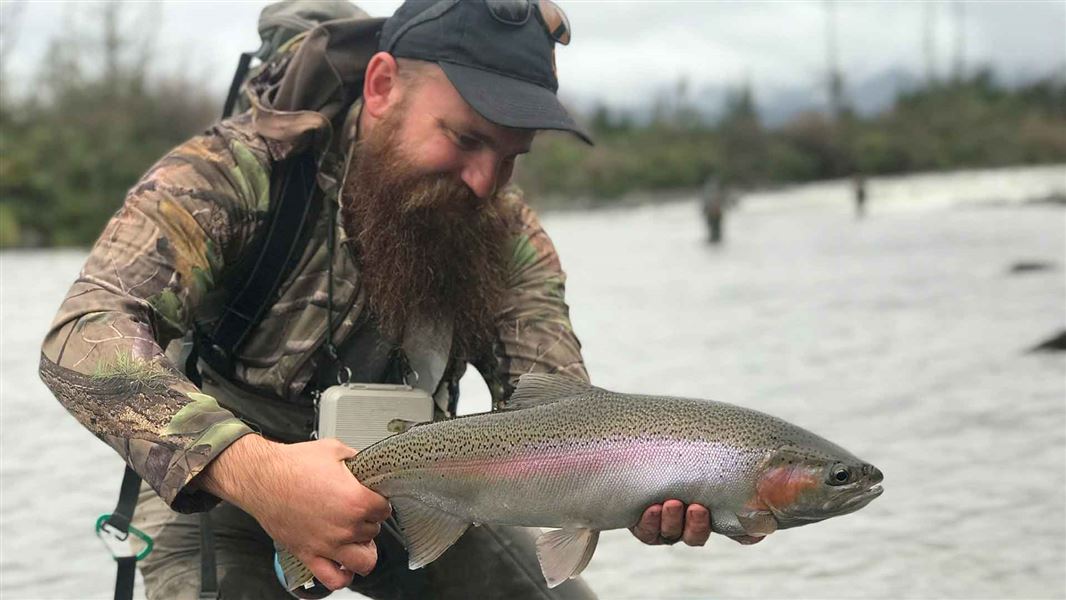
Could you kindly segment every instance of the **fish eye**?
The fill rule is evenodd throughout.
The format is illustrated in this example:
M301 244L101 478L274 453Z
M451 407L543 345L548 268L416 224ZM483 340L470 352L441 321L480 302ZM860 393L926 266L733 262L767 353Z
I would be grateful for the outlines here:
M841 485L847 483L851 478L851 473L847 466L840 464L836 464L831 468L827 482L830 485Z

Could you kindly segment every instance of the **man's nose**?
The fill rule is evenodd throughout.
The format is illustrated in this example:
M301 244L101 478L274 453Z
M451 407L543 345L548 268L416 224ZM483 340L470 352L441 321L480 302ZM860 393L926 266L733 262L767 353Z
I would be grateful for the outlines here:
M464 167L462 173L462 180L479 199L488 199L495 193L498 177L498 162L492 154L486 152L470 160Z

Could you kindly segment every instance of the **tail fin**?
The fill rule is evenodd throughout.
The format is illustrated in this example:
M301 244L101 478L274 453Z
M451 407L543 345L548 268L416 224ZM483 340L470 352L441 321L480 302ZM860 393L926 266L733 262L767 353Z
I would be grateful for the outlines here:
M276 546L276 550L274 565L277 578L287 591L292 591L302 587L314 586L314 579L312 571L288 550Z

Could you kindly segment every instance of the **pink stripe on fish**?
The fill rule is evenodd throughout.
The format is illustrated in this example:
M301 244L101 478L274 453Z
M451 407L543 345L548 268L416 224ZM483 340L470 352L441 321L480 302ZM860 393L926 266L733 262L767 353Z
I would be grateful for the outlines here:
M428 469L455 477L518 480L569 475L588 475L616 471L630 467L659 467L665 469L670 466L687 465L706 451L706 446L686 440L629 440L622 442L594 442L548 448L529 449L509 456L489 457L474 459L454 459L437 461Z

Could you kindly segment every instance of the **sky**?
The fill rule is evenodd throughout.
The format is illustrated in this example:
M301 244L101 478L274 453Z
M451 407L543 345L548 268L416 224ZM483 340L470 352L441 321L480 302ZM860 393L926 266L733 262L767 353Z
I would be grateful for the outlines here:
M572 24L573 42L556 52L562 95L569 103L587 106L600 101L616 107L639 107L664 90L675 89L682 78L697 101L749 81L760 100L785 95L807 97L812 105L824 103L829 22L835 22L837 56L847 84L858 95L863 85L893 77L920 81L930 70L938 76L949 76L958 55L968 69L986 64L1004 81L1022 81L1053 74L1066 76L1066 1L1031 2L779 1L775 2L559 0ZM153 4L131 1L124 16L129 36L152 35L156 40L158 69L184 69L221 96L225 92L240 52L257 48L256 20L266 1L166 1ZM0 23L3 27L4 84L26 90L49 40L71 28L92 26L93 3L0 0ZM356 3L374 16L387 16L400 4L397 0L360 1Z

